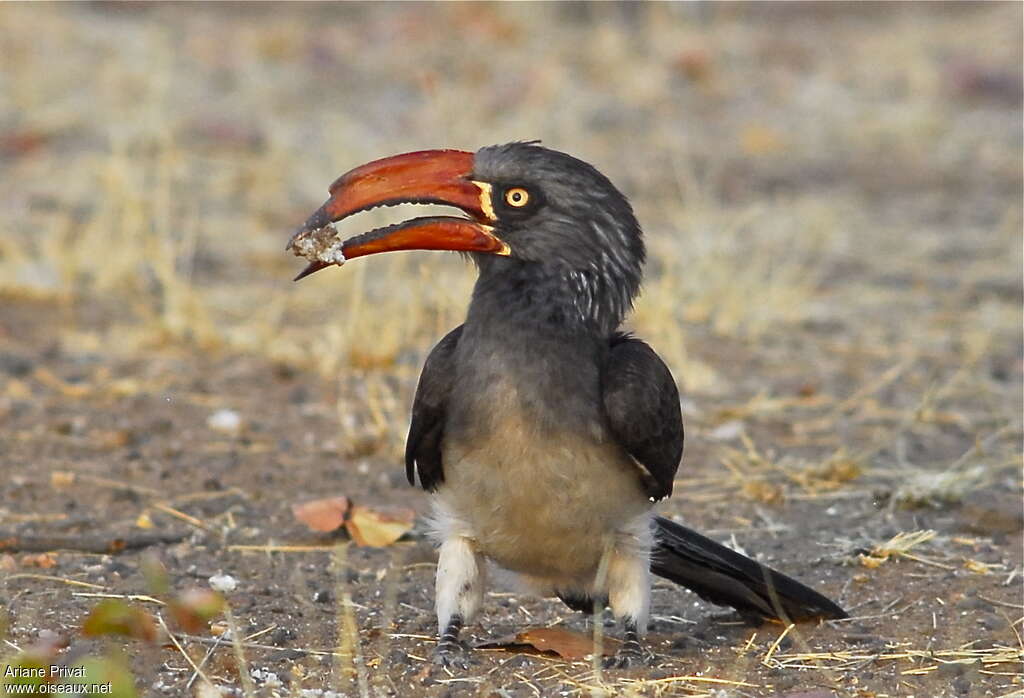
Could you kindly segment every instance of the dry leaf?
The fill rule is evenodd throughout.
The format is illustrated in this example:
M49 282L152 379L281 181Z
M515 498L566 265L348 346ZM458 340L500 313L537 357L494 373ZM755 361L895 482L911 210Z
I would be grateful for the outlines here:
M82 630L84 635L92 637L106 635L119 635L151 642L156 640L156 627L152 617L149 613L120 599L104 599L93 608L83 623Z
M581 660L593 655L595 651L594 636L571 631L561 627L548 627L528 629L516 635L514 639L487 643L477 646L484 649L499 649L511 652L548 654L571 660ZM609 656L614 654L620 645L619 640L607 636L603 637L603 654Z
M346 529L356 544L362 547L382 547L392 544L412 528L415 517L415 511L400 508L380 511L361 506L354 506L351 510L350 518L345 522Z
M205 631L212 619L222 613L226 605L223 596L216 591L205 589L189 589L168 603L167 608L176 625L187 633L194 634Z
M20 560L22 566L29 567L36 567L44 569L52 569L58 565L57 557L52 553L41 553L37 554L31 554L23 555Z
M340 528L345 522L345 515L349 509L350 504L347 497L341 496L315 500L293 505L292 510L294 517L315 532L331 532Z

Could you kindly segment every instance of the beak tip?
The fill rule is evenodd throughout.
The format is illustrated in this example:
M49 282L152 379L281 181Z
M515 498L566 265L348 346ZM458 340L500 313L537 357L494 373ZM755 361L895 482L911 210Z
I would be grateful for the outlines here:
M312 261L292 280L296 282L331 265L321 261Z

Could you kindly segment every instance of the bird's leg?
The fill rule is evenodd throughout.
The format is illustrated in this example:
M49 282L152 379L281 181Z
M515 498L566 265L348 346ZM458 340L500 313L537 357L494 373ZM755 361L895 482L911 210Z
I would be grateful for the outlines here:
M469 665L465 647L459 642L458 637L464 622L471 622L482 603L484 587L483 565L481 557L475 550L470 540L464 537L458 536L446 539L440 547L436 581L436 606L439 634L439 640L435 653L435 664L464 669Z
M634 538L612 550L608 568L608 585L610 605L615 617L623 622L624 640L615 656L606 661L606 668L628 668L648 663L652 656L641 645L641 638L645 635L649 610L650 594L649 549L642 546L643 541Z
M446 626L440 635L436 651L437 658L445 658L463 653L464 649L459 642L458 637L463 625L463 620L460 615L454 614L448 621Z
M650 655L644 649L640 639L642 634L634 620L627 617L624 621L624 631L623 642L615 656L606 661L606 668L628 668L647 663Z

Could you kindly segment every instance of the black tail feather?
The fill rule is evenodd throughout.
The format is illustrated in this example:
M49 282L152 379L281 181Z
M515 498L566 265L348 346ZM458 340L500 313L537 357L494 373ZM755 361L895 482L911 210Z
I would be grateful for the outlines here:
M762 617L796 621L819 618L830 619L847 618L847 613L833 601L795 580L738 553L692 530L663 517L655 517L655 546L652 553L651 572L686 587L711 603L732 607L745 614L755 614Z

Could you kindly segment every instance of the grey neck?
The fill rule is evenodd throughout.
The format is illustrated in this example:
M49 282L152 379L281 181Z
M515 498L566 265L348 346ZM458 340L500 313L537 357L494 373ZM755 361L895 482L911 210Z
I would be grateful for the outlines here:
M480 273L474 289L466 323L467 329L479 326L507 325L549 334L587 335L597 339L606 339L617 329L630 306L630 298L616 290L620 285L605 274L590 270L578 270L565 267L528 262L490 255L480 255L477 261Z

